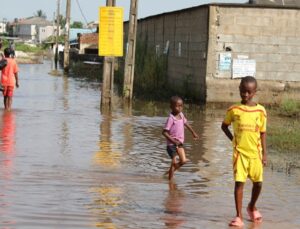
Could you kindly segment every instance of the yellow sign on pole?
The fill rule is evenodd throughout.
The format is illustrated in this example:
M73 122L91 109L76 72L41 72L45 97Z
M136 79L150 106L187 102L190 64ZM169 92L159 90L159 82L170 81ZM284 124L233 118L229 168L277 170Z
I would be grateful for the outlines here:
M99 42L98 44L99 56L123 56L123 8L119 7L99 7Z

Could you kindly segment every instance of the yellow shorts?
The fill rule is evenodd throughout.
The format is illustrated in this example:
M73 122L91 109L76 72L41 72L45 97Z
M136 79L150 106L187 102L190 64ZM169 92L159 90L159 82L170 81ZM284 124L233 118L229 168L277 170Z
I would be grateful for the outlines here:
M253 182L262 182L263 180L263 166L262 162L260 158L249 158L239 153L235 153L233 157L233 162L234 178L236 182L246 182L247 177L249 177L252 181Z

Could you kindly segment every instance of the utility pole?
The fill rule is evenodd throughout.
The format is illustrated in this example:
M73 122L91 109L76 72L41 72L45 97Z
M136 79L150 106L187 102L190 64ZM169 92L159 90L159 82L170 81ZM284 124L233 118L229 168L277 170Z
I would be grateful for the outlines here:
M138 0L131 0L129 20L128 42L128 49L126 55L125 63L124 78L124 82L123 93L124 99L128 100L132 100L133 90L134 73L135 65L135 58L136 42L137 24L138 2Z
M103 81L102 85L101 102L101 107L102 111L107 105L109 109L111 106L113 94L114 71L114 57L104 57L103 68ZM107 0L106 2L106 6L115 6L116 4L116 0Z
M59 13L60 15L60 0L57 0L57 6L56 25L57 29L56 34L56 41L55 39L56 43L55 56L55 67L57 70L58 54L58 47L59 31L60 17Z
M66 3L66 17L65 34L64 51L64 71L67 72L69 71L69 54L70 46L69 42L70 28L70 23L71 5L71 0L67 0Z

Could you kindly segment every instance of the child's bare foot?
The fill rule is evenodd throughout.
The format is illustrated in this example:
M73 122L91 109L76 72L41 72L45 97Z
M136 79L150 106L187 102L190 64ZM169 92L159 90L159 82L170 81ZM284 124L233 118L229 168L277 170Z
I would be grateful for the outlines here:
M251 208L250 207L248 204L247 211L247 212L251 221L255 222L259 223L257 222L262 222L262 216L260 212L255 208L257 207Z

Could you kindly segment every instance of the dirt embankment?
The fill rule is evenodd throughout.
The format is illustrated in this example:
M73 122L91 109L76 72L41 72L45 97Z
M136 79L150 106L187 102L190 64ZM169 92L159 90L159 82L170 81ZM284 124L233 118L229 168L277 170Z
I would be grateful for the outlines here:
M16 51L16 59L19 65L20 64L42 64L44 59L44 55L41 53L42 54L32 53L27 53L20 51Z

